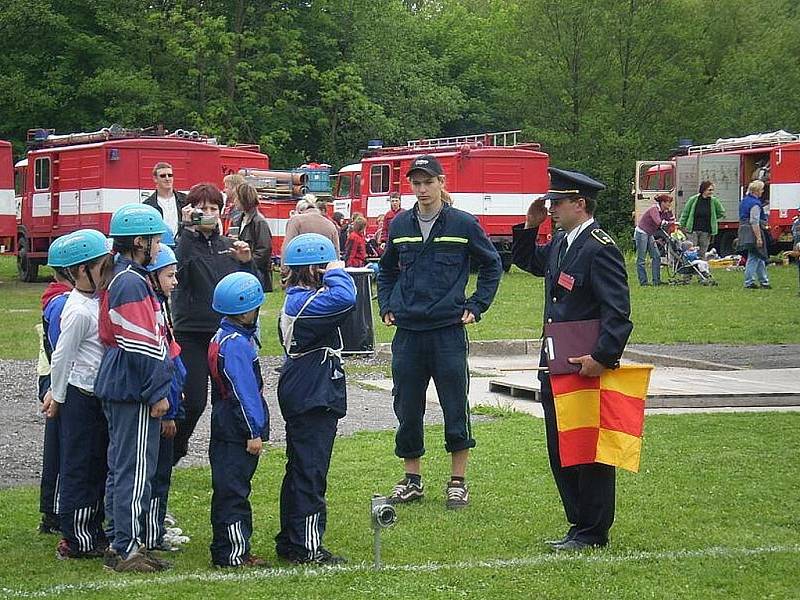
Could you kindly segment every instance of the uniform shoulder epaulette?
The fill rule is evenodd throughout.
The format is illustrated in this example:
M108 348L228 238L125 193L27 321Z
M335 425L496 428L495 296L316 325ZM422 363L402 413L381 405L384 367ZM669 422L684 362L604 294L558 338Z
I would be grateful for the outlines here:
M591 235L599 242L604 245L615 245L613 238L603 230L598 228L591 231Z

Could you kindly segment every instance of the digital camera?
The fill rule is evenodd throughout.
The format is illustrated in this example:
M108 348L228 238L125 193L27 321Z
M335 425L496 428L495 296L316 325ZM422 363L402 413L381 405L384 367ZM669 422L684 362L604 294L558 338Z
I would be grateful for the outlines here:
M375 494L371 499L371 515L373 528L377 529L382 528L387 528L396 523L397 515L394 506L389 504L386 497Z

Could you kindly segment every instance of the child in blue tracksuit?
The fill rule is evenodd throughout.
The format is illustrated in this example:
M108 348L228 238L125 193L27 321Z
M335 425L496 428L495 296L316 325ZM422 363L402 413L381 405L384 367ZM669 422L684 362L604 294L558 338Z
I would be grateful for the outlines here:
M157 209L141 204L128 204L113 213L109 233L114 239L114 249L118 254L111 279L102 298L99 325L100 337L106 348L97 377L96 393L102 399L109 430L108 468L109 474L106 484L106 511L110 521L108 531L112 534L111 548L104 564L118 572L152 572L166 569L170 565L148 553L144 543L145 521L151 502L151 484L158 460L162 417L169 409L168 395L173 376L173 368L164 331L165 325L159 302L149 280L146 265L157 258L160 236L167 228Z
M168 396L169 410L161 419L161 433L156 470L151 485L152 490L150 506L146 522L145 545L150 550L178 551L180 548L174 541L177 537L165 539L165 521L173 463L173 442L176 431L176 421L184 418L181 398L186 375L186 370L180 357L181 348L174 339L169 304L169 297L177 282L177 260L173 250L162 242L159 247L158 257L146 267L160 304L164 321L164 333L168 342L169 356L173 363L173 377Z
M65 272L63 263L65 256L63 250L67 238L66 234L55 240L48 250L48 264L54 271L54 281L47 286L41 297L42 313L42 324L37 326L37 331L41 330L40 344L38 394L41 403L51 384L50 369L52 354L61 331L61 316L72 286L69 280L69 274ZM40 510L42 518L39 528L40 533L59 533L60 529L56 499L58 487L60 454L59 450L60 438L58 433L59 421L58 416L52 418L47 418L45 424L42 471L40 487Z
M43 409L51 420L58 417L59 460L59 484L55 500L62 536L55 553L58 559L100 558L107 543L101 527L103 519L103 493L106 471L107 425L100 401L95 394L96 376L104 352L98 333L98 289L105 273L108 260L107 239L98 231L85 229L71 233L63 243L61 263L73 287L63 307L57 344L51 357L51 385L43 400Z
M339 354L343 347L340 326L355 305L357 289L330 241L319 234L303 234L292 239L286 246L284 265L290 267L285 300L280 319L280 333L286 356L278 386L278 401L286 424L287 464L280 497L281 530L276 537L276 551L279 556L293 563L335 564L344 562L343 558L331 554L323 545L327 516L325 497L328 471L338 422L346 413L346 393L345 376Z
M211 438L209 448L213 490L211 510L213 537L210 549L213 565L220 567L253 567L267 565L264 560L253 555L250 550L250 539L252 535L252 512L249 500L251 481L257 467L262 445L269 435L269 412L263 397L263 383L258 356L259 343L255 333L259 308L264 300L263 288L257 277L249 273L239 272L226 275L215 287L212 306L215 311L225 316L209 345L208 354L209 370L217 393L212 395Z

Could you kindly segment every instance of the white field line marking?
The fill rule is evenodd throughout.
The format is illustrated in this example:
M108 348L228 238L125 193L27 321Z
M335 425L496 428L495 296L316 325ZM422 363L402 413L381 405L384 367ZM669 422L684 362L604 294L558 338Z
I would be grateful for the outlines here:
M562 563L617 564L637 562L713 558L729 559L772 554L800 554L800 545L777 545L751 548L712 547L694 550L680 550L653 552L642 551L608 555L605 551L591 551L570 554L552 553L533 556L507 559L491 559L450 563L430 563L401 565L383 565L382 572L395 572L429 573L452 570L473 569L496 569L524 567ZM371 563L357 563L351 565L324 567L304 567L238 570L226 572L213 570L163 576L151 575L145 578L58 585L38 590L22 590L0 587L0 594L8 598L40 598L71 592L115 591L144 586L167 585L189 582L211 583L222 582L246 582L297 577L308 578L358 572L374 572Z

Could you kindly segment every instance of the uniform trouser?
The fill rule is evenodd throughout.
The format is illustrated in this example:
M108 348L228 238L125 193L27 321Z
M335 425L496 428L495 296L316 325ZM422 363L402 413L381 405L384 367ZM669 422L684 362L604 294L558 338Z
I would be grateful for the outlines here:
M280 496L280 512L281 530L275 538L277 555L293 559L311 559L323 545L322 541L327 524L327 511L325 497L327 486L327 478L339 417L326 408L320 407L286 420L286 444L287 463Z
M112 546L121 557L125 558L143 545L146 518L149 510L151 495L151 483L158 459L160 432L160 418L150 417L150 407L144 403L116 402L105 401L103 406L108 419L110 438L108 457L109 474L106 484L106 510L112 520L113 539Z
M166 438L161 436L159 441L158 458L155 473L151 485L151 496L150 505L146 520L145 544L148 549L152 549L161 544L165 533L165 526L164 521L166 513L173 465L173 444L174 438Z
M212 436L209 446L209 458L211 466L212 482L211 520L213 537L210 549L213 564L224 566L236 566L241 564L249 557L252 532L252 511L249 499L252 478L257 468L259 457L246 452L246 440L235 442L218 440Z
M53 518L58 512L56 501L59 478L59 467L60 457L59 446L60 442L59 429L59 416L52 418L47 418L45 423L42 470L40 486L40 512L47 517ZM41 402L50 387L50 376L39 376L39 398Z
M465 327L461 324L427 331L416 331L397 329L392 344L392 374L394 385L394 410L399 422L396 437L395 454L401 458L419 458L425 453L424 442L423 421L426 405L426 393L431 377L434 381L444 417L445 437L445 449L451 453L475 447L476 443L472 436L468 399L469 376L467 360L468 344Z
M567 519L571 526L569 532L570 537L589 544L605 545L608 541L608 533L614 521L615 501L615 467L597 463L564 467L560 465L558 434L554 402L549 378L545 377L541 389L550 466L560 495Z
M102 533L104 484L106 475L106 463L105 459L108 442L107 426L100 399L68 384L65 402L59 406L60 464L60 477L57 501L62 534L73 551L86 552L104 544L104 537Z
M187 371L184 389L183 405L185 412L185 419L176 422L177 430L174 440L174 447L173 464L175 464L188 453L189 440L195 428L207 405L209 382L208 349L210 341L215 332L175 332L176 340L181 347L181 358ZM213 389L212 394L217 395Z

